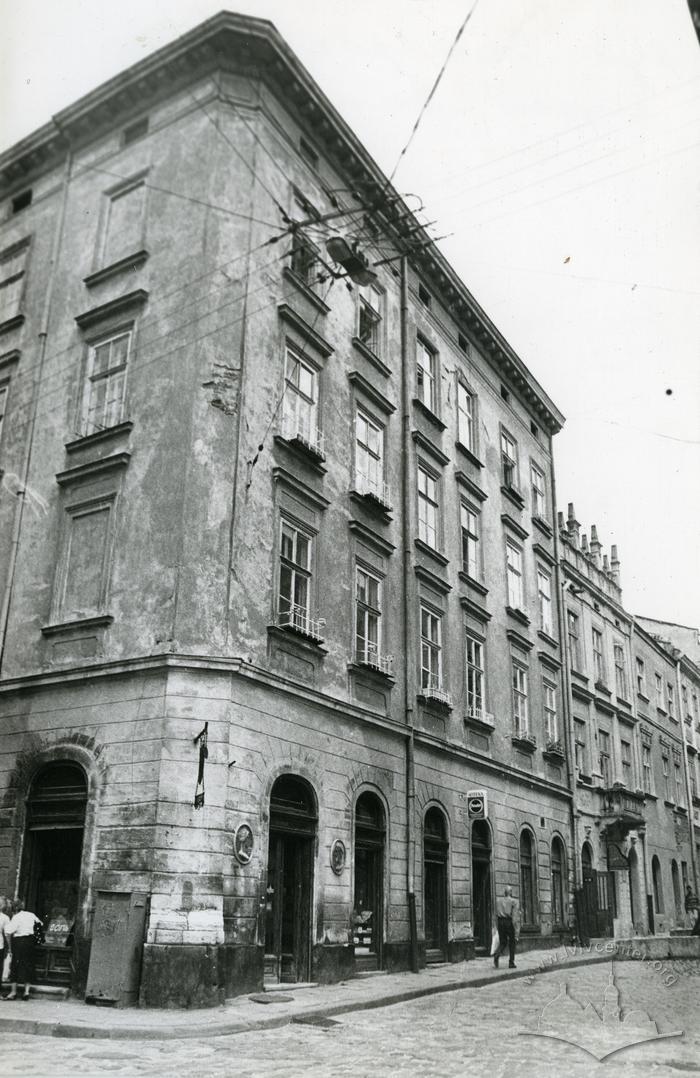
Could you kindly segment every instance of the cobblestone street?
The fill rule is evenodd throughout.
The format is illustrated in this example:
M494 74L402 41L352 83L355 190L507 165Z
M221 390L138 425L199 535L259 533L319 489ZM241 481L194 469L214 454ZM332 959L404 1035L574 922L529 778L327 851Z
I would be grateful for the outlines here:
M592 1076L700 1073L700 1022L697 999L700 971L698 962L667 962L662 973L646 963L626 962L571 969L507 983L431 996L408 1003L347 1014L317 1026L294 1024L261 1032L173 1041L143 1040L115 1042L8 1034L3 1037L2 1074L58 1078L69 1075L170 1076L258 1078L336 1076L392 1078L397 1075L436 1076L487 1076L491 1078L565 1073ZM660 1034L682 1034L623 1049L602 1062L591 1056L613 1051L619 1031L619 1018L602 1030L593 1028L598 1020L566 1016L558 1032L582 1046L534 1035L544 1008L567 988L569 997L583 1006L589 1000L601 1013L612 971L622 1018L631 1010L645 1012L657 1025Z

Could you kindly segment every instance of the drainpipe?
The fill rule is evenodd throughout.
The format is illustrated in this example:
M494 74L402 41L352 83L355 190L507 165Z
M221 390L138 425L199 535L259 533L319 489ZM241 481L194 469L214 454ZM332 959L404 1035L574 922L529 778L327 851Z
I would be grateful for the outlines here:
M13 528L6 579L0 611L0 672L2 667L17 560L30 470L39 399L46 356L49 320L55 280L55 271L62 238L73 157L71 149L67 146L60 208L56 221L49 270L49 278L45 295L39 335L39 358L33 389L32 406L20 477L20 485L17 495L18 501L14 512Z
M403 638L406 741L407 893L411 969L415 973L419 972L415 883L416 838L415 831L415 781L414 704L416 697L415 645L416 638L415 582L412 575L412 525L414 517L412 471L412 454L410 402L411 398L411 368L408 358L408 264L405 255L401 260L401 313L400 324L402 387L401 392L402 424L402 463L401 467L403 570Z
M697 895L698 885L697 867L695 852L692 791L687 754L687 741L685 727L685 717L682 713L681 668L681 656L675 659L676 675L676 686L683 750L683 762L688 812L688 821L690 845L690 859L695 892Z
M556 487L554 471L553 453L550 453L550 470L553 512L553 541L555 561L554 571L557 601L557 620L562 649L563 721L567 762L567 777L570 793L570 815L573 851L573 883L575 892L579 885L577 817L575 758L573 730L573 709L571 689L570 662L565 617L565 594L560 561L560 544L557 519Z

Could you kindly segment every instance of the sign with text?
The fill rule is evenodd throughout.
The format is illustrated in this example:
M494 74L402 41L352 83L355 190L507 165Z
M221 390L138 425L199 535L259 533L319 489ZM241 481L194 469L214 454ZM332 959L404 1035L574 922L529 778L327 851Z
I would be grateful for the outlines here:
M486 819L488 815L487 794L485 790L473 790L467 792L468 815L470 820L481 819Z

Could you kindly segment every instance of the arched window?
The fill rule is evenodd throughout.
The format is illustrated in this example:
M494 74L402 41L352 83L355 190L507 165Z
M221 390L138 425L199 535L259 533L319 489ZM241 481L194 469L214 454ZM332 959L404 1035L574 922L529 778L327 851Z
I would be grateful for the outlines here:
M652 858L652 873L654 904L654 909L657 914L661 914L664 912L663 891L659 858L655 854Z
M566 923L565 908L565 889L564 884L566 875L565 868L565 852L563 844L559 837L555 836L552 842L551 851L551 875L552 897L552 917L554 925L562 926Z
M520 894L522 923L532 925L536 923L535 911L536 893L535 873L536 867L533 837L529 830L525 829L520 834Z

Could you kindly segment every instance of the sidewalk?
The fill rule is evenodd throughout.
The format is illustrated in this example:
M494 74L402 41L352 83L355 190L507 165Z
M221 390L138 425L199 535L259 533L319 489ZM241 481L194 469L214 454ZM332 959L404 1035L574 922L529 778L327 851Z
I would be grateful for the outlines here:
M416 975L409 972L365 974L337 984L299 987L285 985L254 996L266 1002L256 1002L247 995L237 997L216 1008L190 1010L120 1009L89 1006L79 1000L59 1000L32 998L27 1004L18 1000L0 1002L0 1034L11 1032L47 1036L77 1038L166 1040L228 1035L283 1026L294 1021L325 1018L358 1010L387 1006L424 996L462 989L475 989L494 982L530 977L534 974L611 960L610 955L595 952L571 955L571 949L561 948L533 951L517 956L517 970L508 970L506 960L501 959L501 968L496 971L490 958L478 958L468 962L430 966Z

